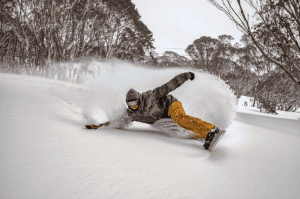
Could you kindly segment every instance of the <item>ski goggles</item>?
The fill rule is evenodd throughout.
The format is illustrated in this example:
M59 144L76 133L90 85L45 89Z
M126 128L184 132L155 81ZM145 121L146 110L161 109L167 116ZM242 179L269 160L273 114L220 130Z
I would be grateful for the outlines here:
M133 107L138 105L138 101L137 100L135 101L129 101L127 102L128 106Z

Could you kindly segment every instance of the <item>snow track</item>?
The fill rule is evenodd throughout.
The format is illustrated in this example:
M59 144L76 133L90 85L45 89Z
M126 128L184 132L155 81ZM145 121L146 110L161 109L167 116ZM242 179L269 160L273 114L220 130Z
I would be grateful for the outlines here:
M0 142L0 198L11 199L28 198L32 199L49 198L87 198L91 199L120 198L224 198L239 199L266 198L279 199L284 198L295 199L300 197L300 160L299 156L300 142L299 121L265 117L239 113L227 130L222 139L211 154L202 148L203 142L196 140L172 138L157 131L149 125L136 123L131 127L123 130L109 128L94 130L82 129L87 121L84 117L81 103L85 93L84 88L72 84L36 77L0 74Z

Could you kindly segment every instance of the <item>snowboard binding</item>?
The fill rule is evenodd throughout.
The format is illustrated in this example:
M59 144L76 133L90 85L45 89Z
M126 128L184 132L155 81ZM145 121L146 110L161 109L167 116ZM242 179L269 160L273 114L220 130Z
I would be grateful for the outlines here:
M218 142L225 132L224 130L221 130L216 127L214 127L208 134L206 138L205 143L204 142L203 148L207 150L212 151L215 146Z

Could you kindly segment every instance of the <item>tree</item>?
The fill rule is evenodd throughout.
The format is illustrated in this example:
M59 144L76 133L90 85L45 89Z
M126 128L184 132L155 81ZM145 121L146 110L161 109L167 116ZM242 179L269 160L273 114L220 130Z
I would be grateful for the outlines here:
M182 56L175 52L171 51L165 51L163 55L164 56L157 57L156 59L158 63L157 64L158 67L163 68L171 68L175 67L180 68L178 67L185 68L192 67L191 61L186 58L187 57Z
M293 81L300 86L300 69L298 65L299 61L300 49L299 40L300 42L300 5L298 1L292 0L263 0L259 1L249 0L245 0L255 11L258 22L251 29L249 19L249 15L246 16L240 0L235 1L240 9L238 13L234 8L230 0L222 0L223 6L215 0L208 0L220 10L224 12L237 26L242 32L249 36L255 45L269 62L273 63L282 69L289 77Z
M6 0L2 2L0 10L1 20L1 34L4 38L0 43L0 53L1 59L5 59L10 62L16 58L23 60L21 62L33 63L36 65L44 65L48 60L61 61L66 61L87 56L98 56L107 59L114 57L122 59L133 60L143 59L145 53L153 52L153 36L151 32L144 23L140 20L140 16L131 0L116 0L114 1L104 0Z
M154 39L151 31L147 27L140 19L140 16L135 8L134 4L129 0L117 0L113 1L107 0L103 0L109 9L109 11L106 16L108 20L106 20L105 27L106 34L104 46L105 46L105 50L106 58L113 57L121 58L122 59L126 58L132 60L137 59L141 59L145 54L145 52L149 52L154 49L153 44Z
M219 40L209 37L203 36L196 40L190 45L186 48L186 52L192 59L194 67L198 68L215 75L220 76L228 71L232 70L233 49L230 43L233 39L232 36L224 35L220 35Z
M274 102L272 103L277 104L277 106L280 110L287 111L295 111L299 106L299 102L300 92L298 88L297 90L297 85L293 83L293 82L287 75L287 74L281 71L275 71L271 73L267 73L262 76L261 79L259 87L260 91L257 94L260 99L265 101L265 102L269 103Z

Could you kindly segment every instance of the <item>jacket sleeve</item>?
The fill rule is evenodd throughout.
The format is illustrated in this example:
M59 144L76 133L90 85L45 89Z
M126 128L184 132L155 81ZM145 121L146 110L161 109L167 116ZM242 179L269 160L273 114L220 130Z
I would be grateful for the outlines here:
M126 112L121 116L120 120L116 121L114 125L115 128L120 129L124 128L130 125L133 121L133 120L128 114L127 109Z
M153 92L156 97L160 98L171 92L182 85L183 83L191 78L191 73L189 72L185 73L183 73L176 76L171 80L165 84L161 86L154 89Z
M99 124L102 126L109 126L111 128L117 129L121 129L130 125L133 121L133 119L128 115L127 111L125 112L120 116L112 120L105 123Z

